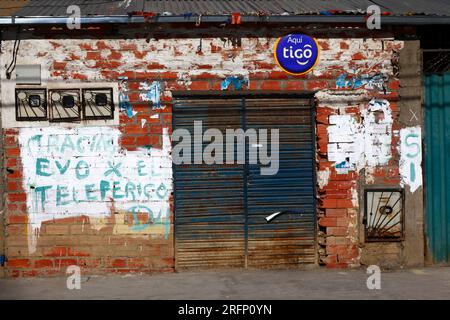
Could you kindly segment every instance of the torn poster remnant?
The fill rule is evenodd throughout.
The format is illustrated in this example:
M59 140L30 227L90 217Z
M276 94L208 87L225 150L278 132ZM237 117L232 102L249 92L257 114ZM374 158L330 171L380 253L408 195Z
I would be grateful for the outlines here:
M152 103L152 109L155 110L159 109L163 109L162 105L161 104L161 85L159 81L153 81L151 85L146 82L141 82L139 88L139 90L143 90L145 92L141 92L139 96L142 101L151 101Z
M329 116L328 137L328 160L334 162L336 171L341 174L347 173L352 170L359 170L366 166L370 167L387 164L391 157L392 125L393 121L389 102L386 100L380 100L374 99L369 102L367 109L360 112L362 123L358 122L355 115L347 114Z

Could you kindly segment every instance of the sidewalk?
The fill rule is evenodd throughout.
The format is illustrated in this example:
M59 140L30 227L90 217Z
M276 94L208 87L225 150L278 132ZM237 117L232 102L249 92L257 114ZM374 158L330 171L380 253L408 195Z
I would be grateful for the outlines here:
M160 299L450 299L450 267L392 271L384 271L381 275L381 290L369 290L366 285L368 275L364 270L328 270L320 269L304 271L262 271L188 272L169 274L114 276L94 276L82 278L81 290L68 290L66 286L66 278L0 279L0 299Z

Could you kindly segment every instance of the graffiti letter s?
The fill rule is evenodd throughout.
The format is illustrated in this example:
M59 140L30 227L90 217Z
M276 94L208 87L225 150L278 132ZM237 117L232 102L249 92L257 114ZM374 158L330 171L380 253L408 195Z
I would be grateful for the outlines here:
M420 146L418 142L414 142L410 143L408 140L408 139L413 138L419 138L419 135L415 133L409 133L405 138L405 145L408 147L413 147L416 149L414 153L408 152L406 157L413 158L420 154Z

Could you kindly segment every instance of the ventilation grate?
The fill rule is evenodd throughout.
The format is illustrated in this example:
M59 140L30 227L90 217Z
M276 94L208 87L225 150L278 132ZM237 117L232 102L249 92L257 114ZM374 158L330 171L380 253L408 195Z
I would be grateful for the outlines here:
M365 191L365 214L364 218L365 232L365 237L366 241L399 241L403 240L404 234L404 193L402 189L370 189Z

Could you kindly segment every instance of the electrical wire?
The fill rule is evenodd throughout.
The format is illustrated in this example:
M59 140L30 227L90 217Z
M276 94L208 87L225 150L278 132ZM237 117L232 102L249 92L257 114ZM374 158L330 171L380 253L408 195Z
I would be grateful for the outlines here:
M19 32L20 34L20 28L18 28L16 35L16 37L13 48L13 53L12 51L13 56L10 64L7 66L6 71L6 77L7 79L11 79L11 73L15 70L17 59L17 57L20 45Z

